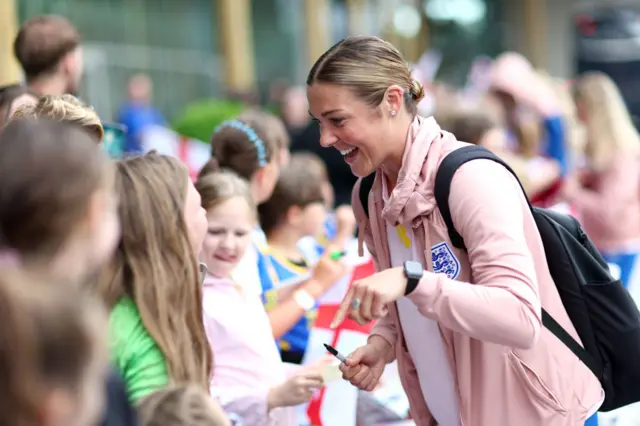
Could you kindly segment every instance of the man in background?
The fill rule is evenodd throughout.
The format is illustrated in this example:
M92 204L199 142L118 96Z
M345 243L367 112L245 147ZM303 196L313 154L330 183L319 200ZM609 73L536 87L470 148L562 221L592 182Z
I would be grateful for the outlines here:
M76 94L81 80L83 65L79 31L64 17L55 15L42 15L27 20L21 27L14 42L14 53L22 68L25 78L25 85L18 83L0 89L0 125L3 125L15 110L22 105L35 101L39 95L47 95Z
M125 153L130 155L135 154L141 154L144 150L142 144L142 133L151 127L158 126L166 126L166 120L162 114L152 103L153 86L152 81L148 75L144 74L136 74L129 79L128 88L128 101L119 112L117 120L127 128L127 141L125 149Z

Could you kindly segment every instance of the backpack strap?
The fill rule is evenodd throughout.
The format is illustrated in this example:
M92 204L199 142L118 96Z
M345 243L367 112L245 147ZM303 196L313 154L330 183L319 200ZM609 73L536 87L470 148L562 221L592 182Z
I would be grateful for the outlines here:
M451 215L448 201L453 177L458 168L469 161L480 159L487 159L497 162L507 169L517 180L532 212L533 208L523 188L514 171L502 160L494 154L479 146L466 146L450 152L442 161L436 173L434 192L438 208L446 225L451 242L457 248L466 250L463 238L455 229ZM542 324L577 356L598 378L602 378L602 369L598 362L560 325L543 307L542 312Z
M368 198L374 182L376 173L373 173L361 179L359 193L359 200L368 219L369 217L369 207Z
M466 250L463 238L456 230L453 223L449 206L449 198L452 179L459 167L470 161L480 159L486 159L491 160L500 164L508 170L515 178L518 182L524 194L525 192L514 171L501 159L491 152L482 147L473 145L474 146L466 146L455 150L448 154L442 161L439 166L436 174L434 191L437 205L443 219L447 227L449 236L453 245L457 248ZM527 199L530 209L531 205L527 197Z

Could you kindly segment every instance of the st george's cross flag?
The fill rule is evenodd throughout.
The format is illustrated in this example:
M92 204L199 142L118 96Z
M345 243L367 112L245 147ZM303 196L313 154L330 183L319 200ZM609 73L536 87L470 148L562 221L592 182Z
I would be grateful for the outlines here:
M375 273L374 265L371 257L366 251L363 257L358 256L357 240L354 239L347 244L346 251L343 261L353 269L318 300L318 310L315 322L310 332L308 344L303 361L304 365L313 364L326 356L327 352L323 344L328 343L346 356L358 347L366 344L367 339L373 323L362 326L351 320L347 319L334 330L329 327L336 313L339 306L352 283ZM339 380L329 383L316 393L310 402L300 410L300 425L327 426L356 426L358 390L346 381ZM315 239L302 240L299 246L307 259L313 260L314 252L318 255L315 246Z
M141 137L141 143L143 152L157 151L158 153L172 156L181 160L187 166L191 179L195 180L199 171L207 162L211 156L211 148L209 144L201 141L183 136L170 129L160 126L151 126L142 132Z

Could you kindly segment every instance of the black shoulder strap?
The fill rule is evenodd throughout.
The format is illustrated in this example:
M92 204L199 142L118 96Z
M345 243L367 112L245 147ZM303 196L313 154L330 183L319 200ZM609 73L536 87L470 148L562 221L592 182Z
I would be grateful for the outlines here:
M490 151L478 146L467 146L451 152L442 161L436 173L435 186L435 196L438 207L447 227L449 236L453 245L458 248L466 250L463 238L455 229L448 204L452 179L457 169L467 162L478 159L486 159L494 161L500 164L508 170L517 178L513 170L502 160ZM602 378L602 368L596 360L544 309L542 309L542 323L549 330L562 342L600 379ZM518 180L525 196L524 188ZM529 208L533 209L528 199Z
M375 173L373 173L361 179L359 191L359 198L362 206L367 217L369 217L369 208L368 197L373 185L375 178Z
M444 158L439 166L436 174L434 191L437 205L440 212L447 227L449 236L451 241L454 246L460 249L465 249L464 241L462 237L456 230L453 223L449 206L449 198L452 179L459 167L470 161L480 159L486 159L494 161L500 164L508 170L517 179L515 172L501 159L491 152L479 146L468 146L454 150Z

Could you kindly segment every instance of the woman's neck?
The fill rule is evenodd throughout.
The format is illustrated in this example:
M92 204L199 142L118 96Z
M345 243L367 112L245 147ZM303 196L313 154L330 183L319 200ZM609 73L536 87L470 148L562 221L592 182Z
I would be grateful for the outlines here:
M394 188L397 182L400 170L402 165L406 143L413 121L413 117L404 111L402 115L397 117L399 121L397 129L404 129L404 131L391 131L397 135L391 138L391 150L390 154L384 162L381 167L388 181L390 191Z

